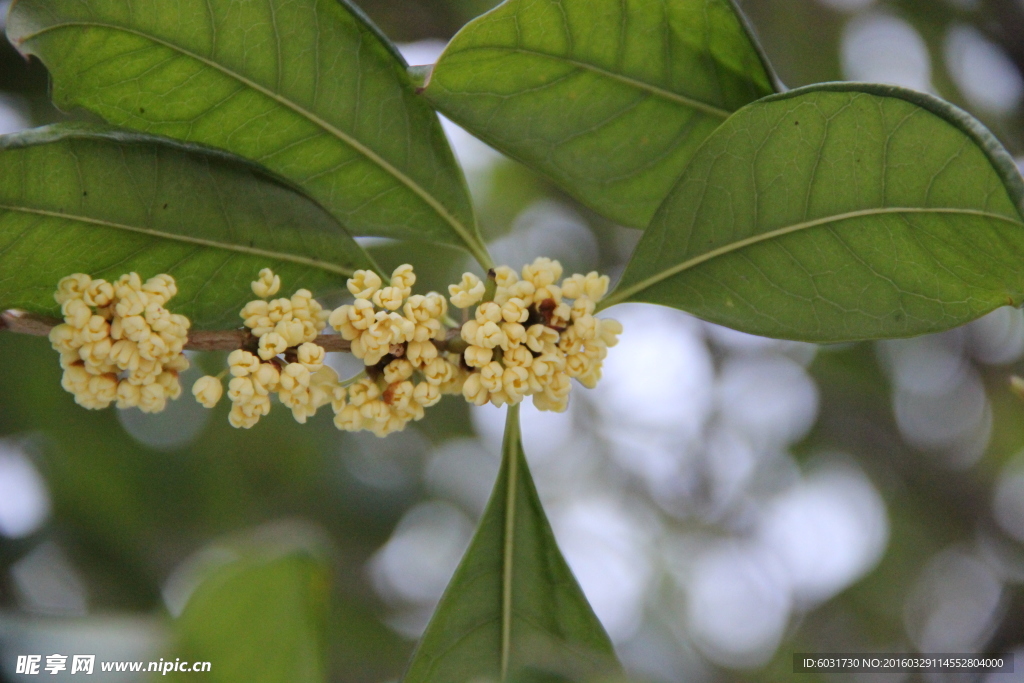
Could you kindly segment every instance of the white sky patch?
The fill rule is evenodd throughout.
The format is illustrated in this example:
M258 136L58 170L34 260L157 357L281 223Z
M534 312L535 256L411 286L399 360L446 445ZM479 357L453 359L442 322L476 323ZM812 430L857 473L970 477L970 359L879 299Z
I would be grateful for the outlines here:
M181 374L180 379L183 394L176 400L168 400L166 409L158 413L148 414L136 409L122 410L115 411L118 420L127 433L140 444L156 450L169 451L183 448L194 441L202 432L211 417L212 411L205 408L194 399L191 393L192 385L203 375L193 359L190 368ZM190 354L191 359L196 354Z
M439 115L440 121L458 160L468 176L474 176L486 171L494 164L503 158L501 154L442 115ZM428 39L411 43L401 43L396 46L410 66L434 65L447 44L439 39Z
M776 339L754 335L711 323L705 322L704 325L709 337L716 345L733 353L742 354L761 354L776 353L788 356L806 366L815 358L819 347L815 344Z
M31 123L29 118L27 105L22 97L6 93L0 93L0 135L18 132L30 127ZM7 8L0 6L0 17L5 16Z
M1009 114L1019 106L1024 95L1024 79L1013 62L999 46L989 40L975 27L964 24L956 24L949 29L944 40L944 54L947 67L958 88L975 107L993 113L1003 115Z
M570 399L570 409L563 413L541 411L534 407L532 399L527 398L521 403L520 418L524 452L531 464L540 464L560 454L565 444L573 436L572 413L572 399ZM484 406L471 408L471 416L474 427L489 451L493 453L501 453L507 408L485 404ZM576 385L572 389L573 393L586 390Z
M874 82L898 85L925 92L931 91L931 64L928 48L921 36L911 24L895 16L878 12L870 12L850 20L844 28L841 44L841 59L844 76L851 81Z
M49 497L45 483L33 464L20 448L8 441L0 440L0 535L10 538L20 538L30 535L40 528L48 517L51 509Z
M491 242L488 247L496 262L506 264L517 269L541 256L558 260L564 268L563 277L576 272L585 273L597 268L599 259L598 244L593 232L583 218L571 207L553 200L542 200L532 204L522 211L514 220L509 233Z
M1003 585L990 567L966 549L954 547L940 552L929 561L904 603L904 619L907 631L920 652L976 652L986 642L1003 603Z
M1005 532L1020 542L1024 543L1024 454L1020 454L1004 467L994 489L993 510L996 521Z
M969 346L971 353L979 362L995 365L1003 365L1015 362L1024 354L1024 311L1013 307L1004 306L971 323L967 327Z
M430 501L417 505L406 513L387 542L370 560L369 567L374 584L379 593L387 597L431 606L439 600L469 542L473 529L473 524L466 515L449 503L442 501Z
M769 449L784 447L800 439L813 425L818 409L818 393L816 385L801 365L786 356L771 355L760 357L743 357L729 358L723 365L717 390L718 409L724 423L748 437L753 443Z
M610 423L642 429L667 428L686 440L693 439L699 435L711 410L714 373L711 357L704 341L700 324L689 316L666 308L637 304L629 304L616 307L607 315L620 321L624 327L618 345L611 349L604 362L602 379L596 389L600 409Z
M408 43L398 43L396 46L406 61L411 66L423 66L435 64L446 46L445 42L439 39L427 39Z
M635 634L642 622L646 593L652 582L653 569L644 530L651 527L631 518L620 504L606 498L576 499L564 507L552 509L551 522L565 558L596 614L614 641L623 642Z
M43 615L81 616L87 612L87 601L85 584L65 553L60 547L51 541L47 541L37 546L13 565L10 570L21 605L28 611Z
M836 10L847 12L855 12L862 11L875 4L876 0L818 0L824 5Z
M478 439L461 438L445 442L434 449L424 469L423 478L430 491L458 503L478 516L482 515L498 472L500 461L497 450L485 448Z
M864 474L853 466L831 466L814 473L769 503L765 511L760 534L761 541L778 556L786 570L794 599L803 606L826 601L852 584L876 565L883 555L889 535L888 520L884 500Z
M704 552L693 565L688 585L686 616L690 633L698 647L709 659L723 666L742 668L760 666L770 659L778 647L790 616L791 600L782 568L771 554L750 546L732 542L724 542Z

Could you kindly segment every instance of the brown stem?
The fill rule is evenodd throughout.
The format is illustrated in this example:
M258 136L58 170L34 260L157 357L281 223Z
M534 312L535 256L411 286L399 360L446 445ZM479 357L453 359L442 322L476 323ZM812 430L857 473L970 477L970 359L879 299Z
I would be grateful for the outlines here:
M259 344L248 328L238 330L192 331L189 335L185 348L189 350L203 351L247 349L255 350ZM57 319L17 310L7 310L0 313L0 330L6 330L16 333L38 336L48 336L51 329L62 322ZM351 345L339 335L319 335L314 342L329 352L349 352Z

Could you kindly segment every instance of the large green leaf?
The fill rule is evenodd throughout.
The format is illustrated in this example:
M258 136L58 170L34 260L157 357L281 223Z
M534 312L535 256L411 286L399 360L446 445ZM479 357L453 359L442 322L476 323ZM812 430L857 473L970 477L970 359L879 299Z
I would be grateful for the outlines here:
M24 53L38 55L52 72L54 101L60 108L85 107L114 124L222 148L256 160L300 185L334 214L353 234L432 240L466 247L484 262L488 261L477 231L465 182L433 111L415 94L399 54L356 8L337 0L268 0L257 2L222 0L21 0L11 7L7 35Z
M469 24L457 34L432 70L425 93L444 114L500 150L549 176L580 200L615 221L644 229L700 142L738 108L775 91L768 67L731 0L509 0Z
M325 636L330 600L330 571L322 556L308 550L281 545L289 539L266 539L262 541L256 536L247 543L219 549L209 555L212 566L207 568L203 576L187 577L199 581L174 626L178 657L188 662L211 662L210 672L170 674L171 680L208 681L212 683L282 683L320 683L325 681ZM283 533L302 531L286 528L277 531Z
M180 293L171 303L171 309L189 316L197 327L239 323L238 309L253 296L248 285L262 267L274 267L287 287L316 289L329 285L338 286L357 268L374 268L371 260L331 215L304 194L250 162L223 153L150 136L82 125L59 125L0 138L0 308L17 307L40 313L54 314L59 310L53 296L58 280L76 271L110 279L134 270L144 277L166 272L176 276Z
M1024 302L1024 182L1006 151L977 121L942 100L894 87L842 83L807 87L752 104L731 117L700 149L644 235L616 290L602 304L602 309L620 301L641 301L677 307L714 322L761 335L823 342L916 335L963 324L997 307Z
M404 679L404 683L447 683L451 681L505 680L508 675L529 667L577 677L619 670L610 642L559 551L529 473L520 442L518 405L508 410L501 469L490 500L471 543L428 626Z

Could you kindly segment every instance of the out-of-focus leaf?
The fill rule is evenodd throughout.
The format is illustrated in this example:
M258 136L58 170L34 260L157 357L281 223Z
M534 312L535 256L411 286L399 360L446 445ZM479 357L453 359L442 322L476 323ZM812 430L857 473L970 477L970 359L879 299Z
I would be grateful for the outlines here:
M466 26L451 42L432 71L425 93L444 114L493 146L549 176L577 198L613 220L644 229L700 143L735 110L774 91L770 69L730 0L670 0L658 3L645 0L509 0Z
M144 0L21 0L11 8L7 34L23 53L38 55L52 72L54 101L60 108L85 107L115 124L223 148L260 162L305 188L355 235L375 235L436 241L465 247L484 262L488 260L478 235L464 179L433 111L415 95L403 60L388 41L355 7L337 0L275 0L239 3L228 0L181 0L169 3Z
M404 683L438 683L450 681L505 680L508 675L529 667L577 677L619 671L610 642L559 551L533 484L521 446L518 405L508 410L501 469L492 495L472 541L427 628L405 677Z
M1024 302L1024 183L1009 156L991 134L969 115L936 98L894 87L853 84L830 84L800 89L752 104L731 117L701 148L643 236L617 288L600 306L632 300L673 306L718 323L760 335L823 342L917 335L958 326L1001 306Z
M307 549L262 547L256 537L252 546L239 549L223 548L217 552L224 557L237 552L236 558L210 572L193 591L182 613L175 623L179 657L186 661L211 662L210 672L177 673L172 679L233 683L244 680L250 683L318 683L325 680L324 641L330 595L329 570L324 560Z
M224 153L151 136L83 125L59 125L0 138L0 308L18 307L51 315L59 311L52 295L60 278L78 271L113 278L134 270L144 277L168 272L176 277L180 294L171 302L172 310L188 315L196 327L239 322L237 310L252 296L248 284L263 267L272 266L287 283L310 288L339 284L357 268L373 268L372 261L339 223L313 200L255 164Z

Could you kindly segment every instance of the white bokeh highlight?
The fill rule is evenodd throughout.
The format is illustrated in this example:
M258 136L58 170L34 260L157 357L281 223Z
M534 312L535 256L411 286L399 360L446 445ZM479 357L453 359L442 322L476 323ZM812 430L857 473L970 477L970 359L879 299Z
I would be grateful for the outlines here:
M829 600L864 575L879 562L886 547L889 533L886 507L880 494L862 472L851 464L824 466L769 503L764 512L760 537L765 546L773 551L784 567L795 600L806 607Z
M19 96L8 93L0 93L0 135L18 132L29 127L31 123L28 113L27 103ZM6 8L0 5L0 17L6 16Z
M614 641L621 642L631 637L642 623L644 605L654 574L649 547L653 529L635 516L619 502L606 496L574 500L566 505L553 508L550 513L553 529L564 556L598 617Z
M778 647L789 618L792 605L782 568L771 554L746 544L728 541L717 545L704 552L694 564L688 582L688 598L686 602L686 618L690 633L700 650L711 660L726 667L746 668L759 666L768 661Z
M1024 453L1017 456L1004 466L995 484L993 495L993 512L996 522L1003 531L1013 538L1024 544Z
M35 547L11 566L10 571L19 604L25 611L36 614L52 616L81 616L87 613L87 596L85 582L63 549L53 541L45 541Z
M872 82L898 85L924 92L932 91L930 54L922 37L910 23L893 15L872 11L851 19L844 28L841 41L841 63L844 76L850 81Z
M919 652L947 652L966 653L977 652L985 643L1004 604L1004 593L1001 580L990 566L965 548L953 547L938 553L926 565L904 605L904 619L907 631Z
M377 592L394 602L406 604L406 609L400 610L390 622L395 629L412 639L419 636L469 544L474 524L462 511L446 501L432 500L417 505L405 513L387 543L372 556L367 566L371 580Z
M38 530L48 518L51 508L49 495L44 480L23 450L14 442L7 440L0 440L0 535L13 539L26 537Z
M1024 95L1024 79L1013 62L1000 47L986 38L977 28L964 24L955 24L948 29L944 41L944 53L947 69L959 89L974 107L994 114L1003 115L1009 114L1019 106Z

